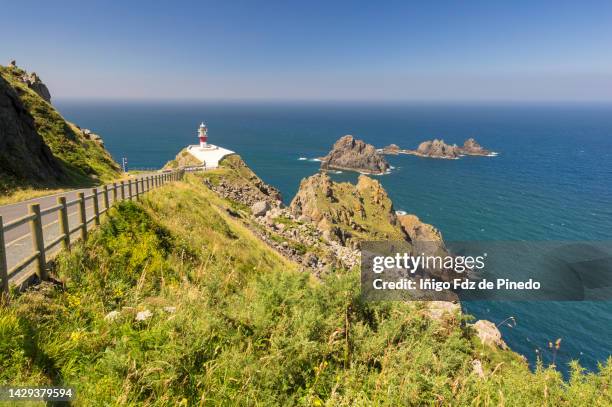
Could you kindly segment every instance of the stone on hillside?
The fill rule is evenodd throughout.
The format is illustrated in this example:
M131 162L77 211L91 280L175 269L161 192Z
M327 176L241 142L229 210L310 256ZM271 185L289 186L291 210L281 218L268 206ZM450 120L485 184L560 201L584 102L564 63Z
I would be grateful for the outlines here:
M47 86L43 83L35 72L28 74L26 73L19 79L46 101L49 102L51 101L51 96Z
M310 223L312 220L309 216L305 215L300 215L297 220L299 222L306 223Z
M503 340L500 332L496 325L490 321L486 320L479 320L471 326L476 330L476 331L479 338L483 344L493 347L498 347L503 349L507 349L507 345Z
M317 265L318 261L318 260L317 256L312 253L307 253L304 257L302 263L304 266L309 267L314 267Z
M484 378L485 376L482 365L481 361L477 359L476 359L472 361L473 371L473 373L477 375L480 378Z
M270 208L270 204L266 201L259 201L252 205L251 209L254 216L259 217L263 216L267 213Z

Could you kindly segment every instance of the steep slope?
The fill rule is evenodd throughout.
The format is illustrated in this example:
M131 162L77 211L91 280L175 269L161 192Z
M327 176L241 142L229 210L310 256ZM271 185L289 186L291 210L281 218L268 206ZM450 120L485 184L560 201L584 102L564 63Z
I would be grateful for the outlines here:
M186 405L383 405L537 405L566 406L609 405L612 401L612 360L603 366L598 374L584 374L576 364L571 381L565 382L555 368L542 366L532 373L524 360L515 353L483 344L457 315L449 314L438 320L430 319L422 304L396 302L368 303L361 301L358 273L339 270L316 281L310 274L297 272L297 266L270 250L238 219L227 213L234 206L203 185L202 175L188 175L186 181L160 188L139 202L126 202L111 210L109 217L85 245L81 244L59 258L53 271L65 286L43 285L22 295L0 314L0 383L76 386L76 405L147 405L151 406Z
M16 187L41 187L71 185L88 185L116 178L119 174L119 166L115 163L99 138L73 124L66 121L49 102L50 96L46 87L35 74L29 74L16 66L12 65L7 67L0 66L0 145L8 147L0 153L0 189L8 193ZM41 147L40 142L41 138L48 148ZM17 155L11 157L11 151Z
M53 155L41 136L37 133L34 119L22 102L14 88L0 75L0 176L7 185L11 179L14 183L19 180L31 179L34 183L50 183L59 182L65 175L62 164Z

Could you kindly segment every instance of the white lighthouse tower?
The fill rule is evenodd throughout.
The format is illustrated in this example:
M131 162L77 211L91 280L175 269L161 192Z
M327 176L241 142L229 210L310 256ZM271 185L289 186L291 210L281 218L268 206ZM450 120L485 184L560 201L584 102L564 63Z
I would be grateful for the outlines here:
M199 140L199 145L189 145L187 148L187 152L191 154L195 158L203 164L201 166L197 166L185 170L190 171L196 170L217 168L221 159L228 155L234 154L233 151L208 143L207 126L202 122L199 126L197 132L197 136Z
M198 136L200 145L200 149L201 148L205 149L208 148L207 139L207 129L206 125L202 122L199 127L198 130Z

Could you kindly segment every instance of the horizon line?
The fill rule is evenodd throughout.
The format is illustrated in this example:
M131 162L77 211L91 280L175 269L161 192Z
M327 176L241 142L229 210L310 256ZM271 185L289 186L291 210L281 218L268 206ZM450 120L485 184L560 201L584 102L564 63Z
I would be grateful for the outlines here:
M52 102L57 101L121 102L136 102L140 103L147 102L156 103L154 102L219 103L242 103L246 102L253 103L339 103L372 104L467 104L475 105L488 104L527 104L525 105L544 104L583 105L612 105L612 99L586 99L582 100L568 99L340 99L342 98L334 99L323 98L319 99L311 98L302 99L296 98L257 98L253 97L239 98L207 98L187 97L183 98L175 97L149 97L145 98L133 97L102 97L80 96L61 96L57 97L52 97Z

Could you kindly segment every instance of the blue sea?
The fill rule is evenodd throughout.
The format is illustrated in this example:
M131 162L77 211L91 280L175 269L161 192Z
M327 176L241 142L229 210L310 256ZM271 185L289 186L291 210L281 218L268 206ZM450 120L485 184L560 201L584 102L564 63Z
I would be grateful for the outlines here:
M378 177L392 198L396 209L413 213L440 229L446 241L489 240L531 241L561 240L568 241L612 240L612 105L529 105L429 104L304 103L120 102L61 101L56 104L66 118L103 136L106 146L117 161L127 157L130 168L159 168L186 145L196 143L196 127L203 120L209 127L209 142L235 150L267 182L280 188L286 202L290 201L303 178L317 172L319 164L312 159L326 154L336 139L345 134L351 134L379 147L392 143L404 148L415 148L419 142L436 137L457 145L472 136L485 147L500 153L495 157L465 157L459 160L434 160L402 155L387 157L394 168L391 174ZM538 353L546 365L552 363L553 355L548 349L548 342L563 338L556 359L557 366L566 373L569 360L576 360L592 371L612 354L612 302L465 302L462 307L477 318L500 323L510 317L516 318L516 325L501 324L500 329L510 347L535 363ZM357 174L343 173L334 176L340 180L355 181Z

